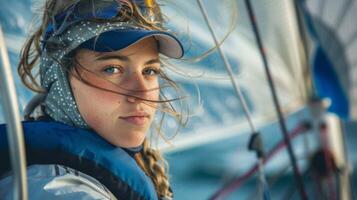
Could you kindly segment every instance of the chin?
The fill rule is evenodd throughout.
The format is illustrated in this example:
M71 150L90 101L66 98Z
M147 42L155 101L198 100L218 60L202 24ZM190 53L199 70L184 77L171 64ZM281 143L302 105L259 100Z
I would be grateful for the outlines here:
M134 135L138 135L134 133L130 135L132 137L127 137L127 140L124 141L119 139L118 143L119 144L115 146L117 146L127 148L132 148L137 147L143 144L145 138L145 134L144 136L136 136Z

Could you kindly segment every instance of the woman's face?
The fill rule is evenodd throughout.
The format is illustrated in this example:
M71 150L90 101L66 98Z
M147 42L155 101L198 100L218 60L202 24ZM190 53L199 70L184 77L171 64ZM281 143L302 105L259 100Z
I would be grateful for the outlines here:
M84 49L78 51L76 58L80 66L76 66L77 71L73 70L69 78L72 90L80 113L89 126L105 139L114 145L122 147L135 147L140 145L143 141L154 117L157 105L154 103L118 94L116 93L122 93L138 97L149 100L157 101L159 97L159 91L158 74L160 67L156 40L153 38L147 38L122 50L110 52L96 52ZM78 73L83 80L77 80ZM88 82L96 87L88 85L84 81ZM98 88L104 88L105 90Z

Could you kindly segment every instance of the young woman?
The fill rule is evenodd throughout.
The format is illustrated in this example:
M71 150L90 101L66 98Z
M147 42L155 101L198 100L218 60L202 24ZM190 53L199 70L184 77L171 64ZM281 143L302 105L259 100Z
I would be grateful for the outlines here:
M64 1L46 0L41 25L29 38L23 49L18 70L25 85L40 94L29 105L24 117L35 121L24 122L24 126L28 164L28 180L30 199L171 199L173 195L170 188L164 160L158 151L150 147L148 132L160 131L159 125L153 124L157 112L169 113L180 117L169 103L174 99L166 99L161 89L166 86L177 88L176 84L165 75L160 62L161 55L172 58L182 58L184 49L178 39L164 29L163 16L157 3L152 0L68 0ZM1 199L11 198L11 175L5 174L9 167L5 165L1 167L0 192ZM40 83L37 82L36 73L40 73ZM35 70L39 60L39 71ZM2 125L0 132L5 130Z

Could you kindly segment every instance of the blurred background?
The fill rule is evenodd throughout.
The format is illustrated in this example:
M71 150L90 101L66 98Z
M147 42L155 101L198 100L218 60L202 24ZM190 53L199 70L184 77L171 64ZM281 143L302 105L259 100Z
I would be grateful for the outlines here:
M313 199L353 199L356 176L353 170L357 163L355 143L357 127L355 121L357 114L356 99L357 69L357 28L355 20L357 16L357 2L353 0L311 0L307 1L277 0L262 1L251 0L262 39L278 97L288 131L295 136L290 135L294 154L297 160L308 196ZM185 93L189 94L190 116L187 126L180 129L177 135L168 143L161 141L157 144L164 152L169 163L172 188L176 199L208 199L219 190L228 192L221 199L261 199L260 181L257 173L246 174L257 162L256 154L246 149L252 132L222 60L218 52L209 29L196 0L173 1L167 0L160 0L163 12L167 15L168 27L183 41L186 51L185 60L170 61L180 73L168 71L175 81L180 83ZM233 74L250 111L253 124L261 134L265 153L277 148L276 153L267 162L264 169L271 199L300 199L288 153L282 142L283 138L261 56L258 49L246 5L244 0L201 0L220 43L222 49L232 67ZM19 53L26 38L33 15L41 1L24 0L10 1L0 0L0 23L3 29L14 75L16 75ZM325 144L317 127L322 123L327 123L327 140L328 146L334 156L334 162L337 169L325 176L312 175L315 168L322 171L327 167L325 162L317 162L321 166L315 166L313 162L317 151ZM15 76L19 104L22 111L33 94L22 85L19 77ZM176 132L177 123L171 118L165 125L164 131L169 137ZM326 108L316 112L316 106L310 99L322 98ZM310 122L312 129L305 132L295 131L306 121ZM336 197L326 195L332 187ZM324 184L333 174L332 184ZM235 181L236 185L228 189L227 184ZM1 113L0 122L5 122Z

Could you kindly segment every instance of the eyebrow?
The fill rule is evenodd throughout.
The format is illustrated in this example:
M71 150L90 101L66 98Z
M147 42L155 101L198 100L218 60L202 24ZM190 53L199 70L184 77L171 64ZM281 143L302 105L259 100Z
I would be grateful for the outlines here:
M123 61L129 61L129 58L127 56L117 55L102 55L104 56L100 56L96 59L98 60L102 60L115 59Z
M144 64L147 65L153 64L160 63L160 60L157 58L153 59L150 60L145 62Z
M99 57L98 56L97 60L102 60L115 59L127 62L130 60L129 57L121 55L104 55ZM144 65L148 65L153 64L160 63L160 60L158 58L154 58L154 59L149 60L144 63Z

